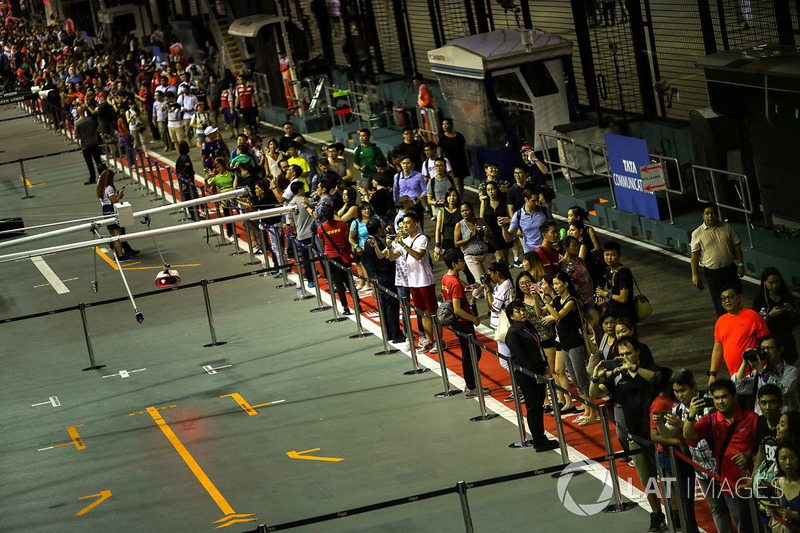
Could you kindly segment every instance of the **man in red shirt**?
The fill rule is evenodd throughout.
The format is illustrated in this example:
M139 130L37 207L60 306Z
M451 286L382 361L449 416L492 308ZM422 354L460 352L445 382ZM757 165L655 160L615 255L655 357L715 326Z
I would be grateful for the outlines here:
M226 130L231 130L231 139L237 139L237 134L236 129L233 124L234 122L233 111L231 107L232 95L232 90L226 86L221 92L220 101L220 105Z
M713 397L715 412L697 419L697 415L704 407L704 400L698 397L692 400L688 415L684 423L684 438L694 441L705 439L711 444L717 464L717 472L723 479L719 486L739 533L748 533L752 532L749 502L737 494L737 487L750 481L752 469L752 451L755 446L757 416L754 412L743 410L737 405L735 387L731 380L723 379L713 382L709 387L709 394Z
M742 363L742 354L748 349L758 346L762 338L770 333L766 323L759 313L749 308L743 308L741 301L741 286L731 284L723 287L720 294L721 304L727 312L718 318L715 327L714 337L715 343L712 351L709 375L709 385L715 381L717 372L724 357L727 369L732 376L737 372Z
M464 335L475 335L474 326L480 325L480 319L472 314L469 305L465 305L466 299L464 286L458 276L466 267L464 255L460 248L452 248L446 253L444 259L449 271L442 277L442 296L444 301L452 301L456 320L452 325L452 329ZM474 372L471 359L469 341L466 337L459 335L458 340L461 348L462 370L466 385L466 397L477 397L477 392ZM477 349L477 357L480 361L481 350Z
M560 265L559 261L560 257L559 251L554 248L559 239L555 224L551 222L546 222L540 226L540 232L542 236L542 245L535 250L541 259L546 271L550 273L556 273L560 271Z
M246 124L251 127L254 133L258 134L258 97L256 87L243 75L238 78L238 85L235 90L235 107L240 109Z

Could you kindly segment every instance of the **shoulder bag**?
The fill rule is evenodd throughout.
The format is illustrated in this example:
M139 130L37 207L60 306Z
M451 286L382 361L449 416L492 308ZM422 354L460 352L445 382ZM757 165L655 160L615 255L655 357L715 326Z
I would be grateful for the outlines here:
M349 246L345 247L345 250L340 250L336 244L328 234L324 227L324 223L319 227L322 229L323 233L342 259L342 263L347 267L351 267L355 261L355 257L353 251Z

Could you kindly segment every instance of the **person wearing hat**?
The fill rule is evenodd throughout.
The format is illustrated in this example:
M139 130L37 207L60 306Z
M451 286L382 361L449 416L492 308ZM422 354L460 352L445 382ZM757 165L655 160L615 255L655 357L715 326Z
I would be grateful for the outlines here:
M202 159L204 168L209 169L213 167L214 160L218 157L224 157L226 160L229 159L229 151L220 134L217 127L209 126L203 131L206 139L201 148Z
M210 124L210 117L205 108L205 103L199 100L196 105L196 111L194 115L190 120L190 124L194 130L196 141L196 145L199 149L205 140L206 137L205 130Z
M537 185L543 185L547 182L545 177L549 172L547 166L537 157L533 148L530 144L526 144L521 147L521 154L524 164L531 168L528 179Z

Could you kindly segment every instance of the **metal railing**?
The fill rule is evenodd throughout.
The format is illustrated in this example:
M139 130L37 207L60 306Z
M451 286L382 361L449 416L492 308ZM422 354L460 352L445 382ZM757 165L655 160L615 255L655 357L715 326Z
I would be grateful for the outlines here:
M671 202L670 198L670 194L680 195L684 195L685 192L680 174L680 165L677 158L655 154L649 154L651 161L655 163L660 163L665 182L665 186L661 188L656 189L655 192L663 191L665 193L669 216L670 220L670 224L675 224ZM669 179L674 173L677 174L677 182L680 189L674 189L670 188L670 184L673 180Z
M744 214L750 249L754 248L750 216L753 212L752 199L749 187L749 181L746 175L739 173L726 171L698 165L692 165L692 174L697 200L704 202L712 202L716 204L721 215L720 207ZM720 176L727 181L735 180L734 187L741 203L740 205L732 205L722 203L719 198L719 189L715 177ZM701 197L697 175L698 171L706 172L709 174L712 187L713 199L706 199Z

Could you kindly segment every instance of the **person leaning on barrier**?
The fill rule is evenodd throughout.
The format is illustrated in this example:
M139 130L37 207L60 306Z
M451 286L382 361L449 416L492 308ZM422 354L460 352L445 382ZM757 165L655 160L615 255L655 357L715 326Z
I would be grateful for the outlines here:
M181 201L186 201L194 199L198 197L197 189L195 183L195 171L191 159L188 154L190 148L187 141L180 141L178 149L179 155L175 163L176 172L179 179ZM193 221L199 221L198 206L192 206L187 208L187 212Z
M370 237L366 240L366 246L364 250L364 254L372 266L374 277L378 285L396 295L397 289L395 282L396 271L395 264L388 259L386 251L387 246L384 239L386 233L383 225L380 220L372 219L365 224ZM383 312L384 325L388 342L403 343L406 339L400 327L399 314L399 301L393 295L382 292L380 296L380 301Z
M291 222L290 232L293 226L295 235L298 241L297 247L301 262L305 279L310 287L314 288L314 277L311 269L314 268L309 261L309 249L312 245L313 239L313 210L310 205L304 185L298 181L290 185L290 190L293 195L288 204L296 207L297 212L292 212L287 215L287 220Z
M435 280L433 276L432 262L428 250L428 237L418 231L419 225L419 219L415 213L408 213L404 218L404 224L398 229L397 238L392 245L390 259L395 260L401 256L405 258L408 282L412 298L416 307L426 313L435 314L438 308L435 290ZM424 334L420 335L419 344L423 352L428 352L436 350L436 343L434 337L432 320L428 316L422 315L422 323Z
M352 315L345 293L349 291L347 276L341 255L349 245L347 241L348 227L346 223L336 220L332 205L324 204L321 210L324 221L318 227L317 234L324 247L324 251L330 261L337 264L329 266L330 278L328 282L338 296L343 308L343 315Z
M658 368L655 364L648 367L639 364L640 342L631 336L625 336L616 340L619 348L618 366L612 370L611 375L606 378L606 370L603 363L598 364L593 371L588 395L597 398L610 395L614 408L614 417L618 429L627 434L629 447L632 451L643 449L634 458L634 462L640 482L646 487L656 475L655 457L652 450L652 443L649 439L648 409L654 396L651 383L654 373ZM665 518L657 495L649 490L647 497L651 509L649 533L663 531L665 527Z
M797 411L800 406L800 392L798 388L798 378L800 374L797 368L786 363L782 358L783 348L774 336L768 335L760 339L760 346L746 351L743 355L742 363L736 374L732 378L738 394L754 394L758 396L759 391L768 384L773 384L777 386L782 394L782 412ZM756 414L762 414L757 401L755 409ZM766 365L761 361L766 359ZM747 368L751 369L748 374Z
M755 447L757 416L754 412L741 409L737 404L735 386L730 380L722 379L714 382L708 387L717 411L698 419L698 414L705 406L704 399L693 398L683 429L685 438L693 440L704 439L712 441L712 454L717 458L717 472L723 480L719 487L739 533L752 533L749 502L737 493L738 486L746 481L752 471L752 451Z
M681 368L674 371L672 377L672 390L678 403L672 408L672 413L660 418L656 422L660 435L665 438L677 438L682 440L688 450L688 454L696 465L710 472L716 472L716 463L709 443L706 439L692 440L683 437L683 427L685 419L689 412L690 404L695 397L702 397L698 392L693 372L686 368ZM732 527L729 510L721 493L719 483L701 470L695 469L697 481L710 507L712 517L718 533L732 533ZM701 412L704 416L713 411L713 407L703 407ZM678 457L680 471L680 463L687 463ZM686 493L694 495L694 488ZM691 510L687 504L687 511Z
M547 361L534 325L527 320L527 310L524 302L514 301L501 312L507 313L510 323L505 340L509 350L516 380L525 401L528 426L536 453L558 448L559 443L546 437L544 432L543 415L543 404L547 391L546 383L543 379L548 370ZM529 375L517 367L541 376L542 381Z
M679 485L683 498L682 502L673 499L678 487L674 487L666 494L667 507L671 509L672 523L676 530L679 526L684 533L695 533L699 531L696 520L694 507L696 474L692 465L676 458L677 473L673 471L669 456L670 447L685 454L688 453L682 434L674 435L669 435L664 425L668 415L672 414L674 407L678 403L674 395L672 382L673 370L666 367L661 367L655 372L652 382L654 389L658 394L650 406L650 437L653 442L658 444L657 459L658 465L665 475L664 483L670 483L674 481ZM683 504L687 520L685 524L681 523L677 506Z
M475 379L475 375L471 358L470 341L466 336L475 334L474 327L480 324L480 319L471 312L470 306L466 304L465 288L458 275L466 270L466 265L463 252L457 248L451 248L445 253L444 260L448 270L442 279L442 297L444 301L452 301L453 309L456 319L452 326L453 331L462 334L457 336L461 351L462 371L466 386L465 397L474 397L478 395ZM481 355L481 351L479 347L476 351L479 362Z

